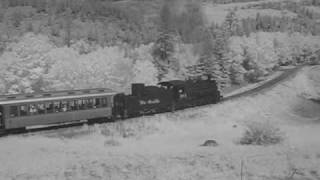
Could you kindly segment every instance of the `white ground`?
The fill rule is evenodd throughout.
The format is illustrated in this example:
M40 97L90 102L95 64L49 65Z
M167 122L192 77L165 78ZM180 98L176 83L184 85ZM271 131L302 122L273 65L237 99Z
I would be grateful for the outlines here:
M270 9L247 9L247 6L250 5L258 4L268 2L281 1L285 1L283 0L260 0L262 1L258 1L239 3L219 4L207 3L203 3L203 6L204 14L209 24L214 23L212 22L220 24L224 21L227 14L228 14L229 10L233 10L234 8L238 8L237 15L238 19L246 18L250 17L255 18L257 13L261 13L259 14L261 15L282 16L282 15L290 17L295 17L296 15L297 14L291 12L285 11L282 12L278 10ZM300 1L298 0L290 0L293 1Z
M139 118L117 123L56 130L54 131L0 138L0 179L77 179L103 179L122 180L126 179L147 180L153 179L170 180L185 180L240 179L241 161L243 164L242 169L243 179L284 179L290 177L294 179L320 179L320 105L309 101L308 98L320 98L320 66L305 68L292 79L275 87L269 91L254 97L249 97L214 105L148 117ZM281 144L268 146L247 146L236 144L244 130L243 124L248 121L267 121L280 128L285 135L285 139ZM208 139L214 139L220 144L216 147L208 147L198 146Z

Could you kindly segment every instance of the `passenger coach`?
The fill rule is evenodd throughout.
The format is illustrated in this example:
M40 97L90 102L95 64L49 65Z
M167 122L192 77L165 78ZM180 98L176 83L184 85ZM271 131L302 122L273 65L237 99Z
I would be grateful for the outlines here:
M45 125L70 122L82 120L101 119L99 118L112 119L113 96L117 93L109 89L104 89L87 89L81 90L61 91L44 93L30 94L23 94L0 96L0 130L9 129L25 128L25 127L37 125Z

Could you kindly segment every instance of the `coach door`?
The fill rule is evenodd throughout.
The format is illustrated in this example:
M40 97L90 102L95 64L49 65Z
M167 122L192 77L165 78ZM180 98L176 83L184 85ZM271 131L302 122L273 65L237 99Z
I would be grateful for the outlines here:
M113 114L113 115L115 119L124 118L125 114L125 95L123 94L118 94L114 96Z
M4 126L4 119L3 108L4 107L0 106L0 128L1 130Z

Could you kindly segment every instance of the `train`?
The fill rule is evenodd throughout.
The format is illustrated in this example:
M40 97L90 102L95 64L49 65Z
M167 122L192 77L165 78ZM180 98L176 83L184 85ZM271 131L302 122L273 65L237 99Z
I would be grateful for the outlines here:
M0 132L4 132L10 130L20 130L28 127L77 122L84 120L89 121L94 121L98 120L109 121L123 120L129 118L166 112L171 112L191 107L217 103L223 98L221 94L216 81L208 77L207 79L179 80L165 81L153 86L147 86L142 83L137 83L131 84L131 93L127 94L120 92L116 92L107 88L85 89L47 92L26 94L0 95Z

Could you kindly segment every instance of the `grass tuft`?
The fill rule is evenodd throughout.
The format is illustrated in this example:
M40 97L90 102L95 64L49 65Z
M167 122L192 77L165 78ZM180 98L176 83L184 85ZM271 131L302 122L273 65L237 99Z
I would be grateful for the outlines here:
M240 140L240 144L245 145L270 145L280 143L283 139L283 133L280 131L281 130L268 122L249 122L247 123L246 124L247 128L243 136Z

